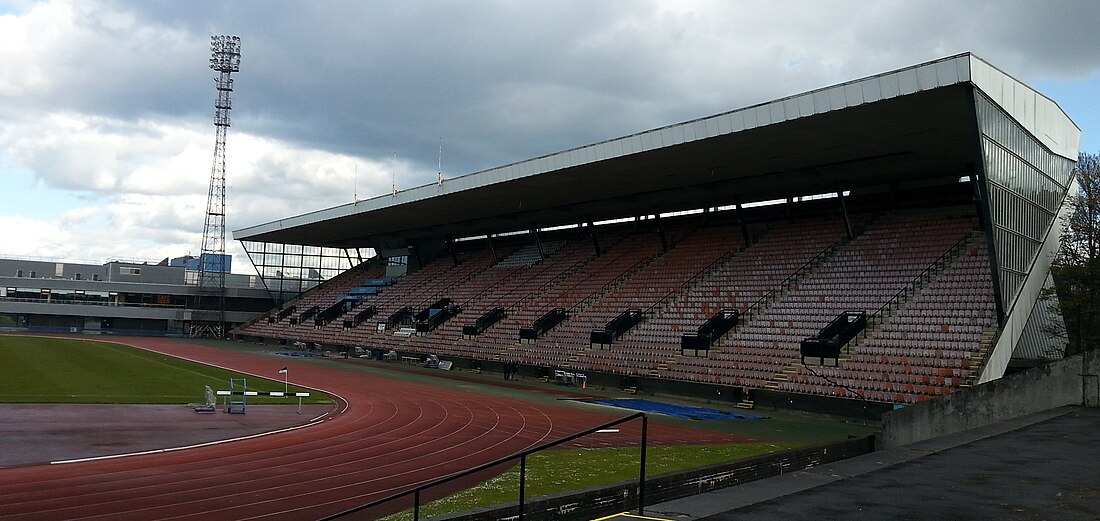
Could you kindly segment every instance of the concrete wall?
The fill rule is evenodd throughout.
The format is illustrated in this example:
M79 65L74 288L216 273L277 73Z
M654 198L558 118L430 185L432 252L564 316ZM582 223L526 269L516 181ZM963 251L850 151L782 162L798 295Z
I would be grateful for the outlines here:
M1066 405L1098 406L1100 401L1100 353L1091 352L1035 368L957 392L947 396L898 409L883 416L883 433L881 439L884 448L894 447L987 425L1001 421Z
M1084 353L1084 363L1081 377L1083 381L1082 395L1083 405L1090 407L1100 407L1100 351L1096 350Z

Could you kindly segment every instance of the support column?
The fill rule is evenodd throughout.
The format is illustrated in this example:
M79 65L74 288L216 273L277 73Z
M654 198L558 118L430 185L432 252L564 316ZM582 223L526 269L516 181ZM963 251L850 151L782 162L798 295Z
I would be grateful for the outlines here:
M533 228L529 231L533 236L540 256L540 260L545 260L546 256L539 236L537 228Z
M751 238L747 227L747 223L744 217L744 213L742 204L739 197L735 201L735 211L742 232L744 244L747 248L751 243Z
M415 245L411 245L410 249L417 261L417 270L418 270L424 267L424 263L420 253L419 248ZM406 266L406 272L408 272L408 268Z
M454 242L452 238L448 237L446 241L446 247L452 258L453 264L456 267L459 263L456 251L455 252Z
M654 213L658 234L660 239L663 252L668 253L669 247L668 240L663 228L659 209L654 208Z
M847 210L845 198L842 190L838 188L836 192L839 202L847 237L848 239L852 239L854 235Z
M592 241L595 253L597 257L601 255L601 250L595 227L591 221L587 223Z

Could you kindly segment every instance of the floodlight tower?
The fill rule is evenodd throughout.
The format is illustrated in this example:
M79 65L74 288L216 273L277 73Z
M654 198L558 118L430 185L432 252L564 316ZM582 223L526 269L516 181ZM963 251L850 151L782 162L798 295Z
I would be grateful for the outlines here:
M191 336L208 336L223 337L225 333L225 186L225 148L227 131L230 125L231 95L233 88L232 73L239 72L241 41L238 36L219 35L211 37L211 49L210 68L219 73L216 79L217 98L215 104L214 124L216 131L215 145L209 187L199 267L198 288L195 309L192 316Z

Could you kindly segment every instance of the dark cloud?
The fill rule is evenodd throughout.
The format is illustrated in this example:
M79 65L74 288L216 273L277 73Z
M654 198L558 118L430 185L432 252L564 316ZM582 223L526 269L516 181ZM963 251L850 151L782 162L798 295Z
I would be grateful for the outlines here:
M972 51L1024 81L1039 77L1083 77L1100 70L1100 33L1091 26L1100 18L1100 3L1082 0L1036 4L1022 1L928 2L659 2L567 0L535 3L495 1L364 2L349 0L322 2L198 1L76 3L69 8L73 27L40 57L50 84L0 108L0 115L31 109L102 115L114 121L171 119L193 128L211 121L214 73L206 67L210 34L237 34L244 40L241 71L236 78L232 131L274 139L293 145L382 162L396 154L419 182L432 182L441 141L444 171L453 176L727 110L959 52ZM274 177L290 166L269 164Z

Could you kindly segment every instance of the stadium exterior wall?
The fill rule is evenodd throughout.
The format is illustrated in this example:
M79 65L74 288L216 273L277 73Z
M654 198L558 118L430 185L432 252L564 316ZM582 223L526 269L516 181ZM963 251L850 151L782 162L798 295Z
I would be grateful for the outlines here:
M884 448L895 447L988 425L998 422L1067 405L1100 406L1100 352L1091 351L1080 355L1034 368L939 398L898 409L883 416L882 444Z

